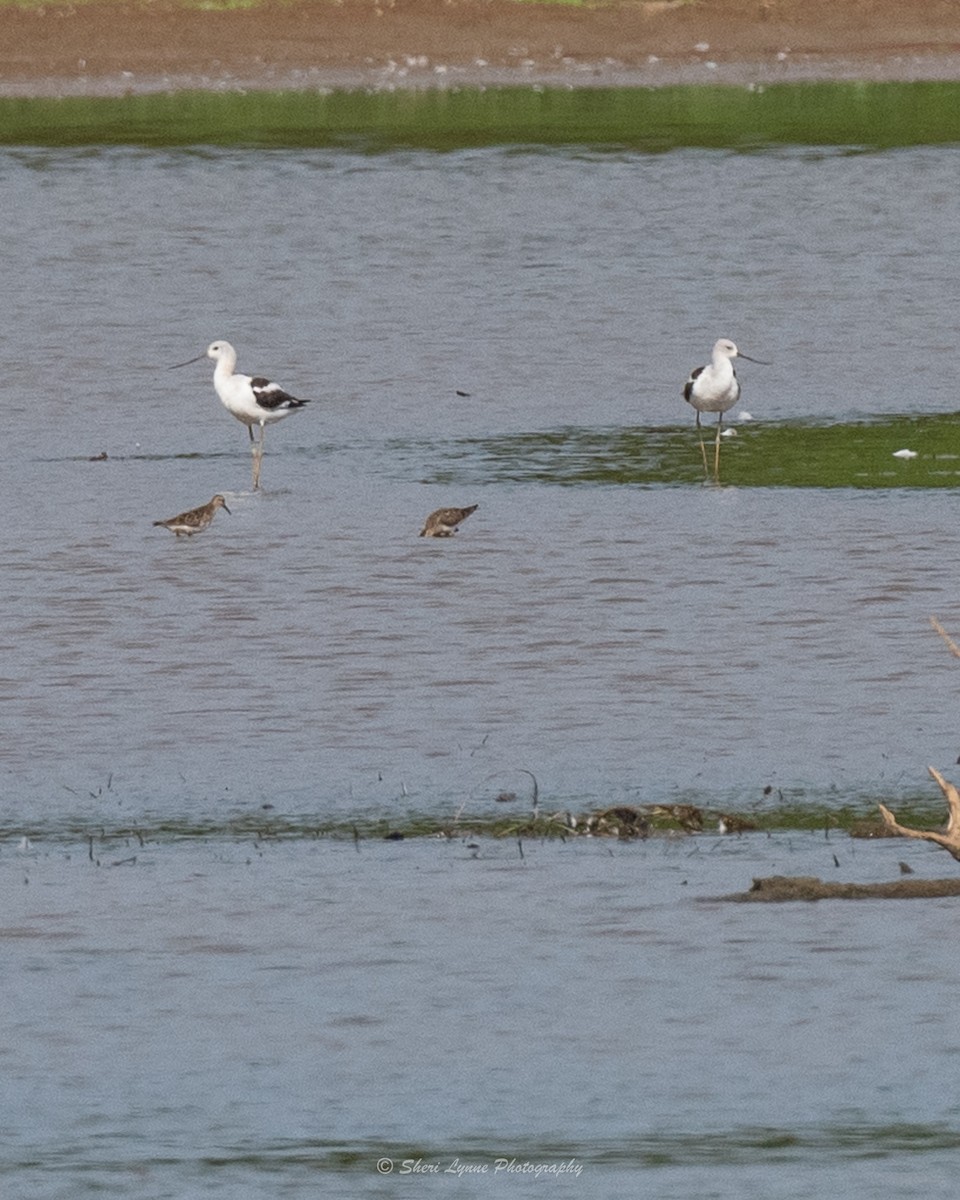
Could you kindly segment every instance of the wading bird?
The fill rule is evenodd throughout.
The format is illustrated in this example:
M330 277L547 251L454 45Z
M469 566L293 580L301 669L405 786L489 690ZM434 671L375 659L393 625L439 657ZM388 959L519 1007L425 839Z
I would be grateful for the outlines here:
M217 494L206 504L184 512L168 519L153 522L154 526L163 526L174 532L178 539L181 535L190 536L206 529L210 524L218 508L223 508L227 513L231 513L222 494Z
M309 401L296 398L284 390L281 386L262 377L253 377L236 373L237 354L233 346L225 341L219 340L210 344L205 352L172 368L177 369L207 357L215 361L214 386L221 401L228 411L247 426L253 453L253 489L259 488L260 474L266 425L281 420L304 407ZM253 429L256 424L261 428L259 442L255 441Z
M479 505L472 505L464 508L450 507L436 510L427 517L419 536L442 537L449 537L456 533L460 524L464 521L477 509Z
M705 474L709 473L700 420L701 413L718 413L715 451L714 477L719 478L720 441L723 415L739 400L741 389L731 360L737 356L762 365L770 365L740 352L733 341L721 337L714 345L710 364L693 369L684 387L683 393L684 399L696 409L696 422L703 459Z

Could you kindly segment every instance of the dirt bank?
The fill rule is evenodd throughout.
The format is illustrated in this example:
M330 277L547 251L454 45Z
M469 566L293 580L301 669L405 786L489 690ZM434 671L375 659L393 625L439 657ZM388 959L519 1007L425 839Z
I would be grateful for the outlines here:
M495 0L267 0L251 9L204 11L155 0L151 4L119 3L0 8L0 95L111 93L177 87L447 86L459 83L548 82L576 84L611 83L734 82L837 78L894 79L960 79L960 0L928 0L918 5L896 0L662 0L586 8Z

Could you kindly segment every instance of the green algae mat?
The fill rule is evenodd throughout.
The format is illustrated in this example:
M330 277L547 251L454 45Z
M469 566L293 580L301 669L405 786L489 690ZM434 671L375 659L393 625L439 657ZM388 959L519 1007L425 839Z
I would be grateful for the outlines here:
M732 436L721 440L720 482L740 487L892 489L953 488L960 486L960 413L890 417L846 422L787 420L731 424ZM429 483L540 483L564 486L591 485L689 485L704 480L703 459L693 421L681 426L622 428L575 427L452 440L432 444ZM715 421L704 424L709 473L713 477Z

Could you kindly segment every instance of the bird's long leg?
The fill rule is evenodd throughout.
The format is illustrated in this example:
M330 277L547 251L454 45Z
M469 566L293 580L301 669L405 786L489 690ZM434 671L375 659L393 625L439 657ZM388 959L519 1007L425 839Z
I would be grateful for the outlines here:
M700 413L698 409L696 412L696 425L700 441L700 445L702 453L705 476L707 476L709 471L700 418Z
M715 461L714 476L716 481L719 482L719 472L720 450L721 439L722 417L722 412L718 414L718 419L715 449Z
M262 461L265 426L261 424L261 433L259 442L254 444L253 451L253 489L258 491L260 484L260 474ZM251 439L252 437L252 426L251 428Z
M258 447L253 431L253 424L247 424L249 438L251 443L252 465L252 484L253 490L257 490L259 486L260 466L260 457L262 453L262 449Z

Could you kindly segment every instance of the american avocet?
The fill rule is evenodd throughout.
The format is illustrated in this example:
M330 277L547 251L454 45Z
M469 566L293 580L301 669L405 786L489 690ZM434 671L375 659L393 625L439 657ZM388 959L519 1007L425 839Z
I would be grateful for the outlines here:
M419 536L440 537L449 537L456 533L459 526L465 520L477 509L479 505L472 505L464 508L450 507L436 510L427 517Z
M229 342L219 340L210 344L205 352L186 362L174 365L174 369L199 361L205 357L215 360L214 385L221 402L235 417L247 426L253 452L253 488L258 489L266 425L281 420L310 402L296 398L284 390L281 386L262 377L253 377L236 373L237 353ZM259 442L254 441L253 425L259 425L261 432Z
M222 494L215 494L208 503L165 520L153 521L154 526L162 526L171 530L178 538L181 534L188 536L201 532L209 526L218 508L223 508L226 512L231 513Z
M722 338L717 341L713 348L711 362L692 371L684 387L683 396L696 410L696 421L703 458L705 473L709 472L700 423L700 413L718 413L718 419L715 452L714 476L719 477L720 440L723 414L737 402L742 391L731 361L735 356L763 365L771 365L743 354L731 340Z

